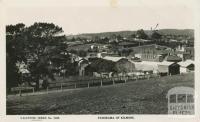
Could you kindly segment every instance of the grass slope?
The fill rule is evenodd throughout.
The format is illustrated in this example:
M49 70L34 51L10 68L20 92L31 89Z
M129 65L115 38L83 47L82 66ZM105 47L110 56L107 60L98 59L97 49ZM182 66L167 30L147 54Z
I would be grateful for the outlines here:
M131 82L124 84L120 84L102 87L97 87L85 89L74 90L67 92L54 93L34 96L19 97L15 97L7 98L7 114L11 115L14 114L167 114L167 102L166 95L168 90L176 86L185 86L194 87L194 74L188 74L186 75L181 75L162 77L158 79L142 80Z

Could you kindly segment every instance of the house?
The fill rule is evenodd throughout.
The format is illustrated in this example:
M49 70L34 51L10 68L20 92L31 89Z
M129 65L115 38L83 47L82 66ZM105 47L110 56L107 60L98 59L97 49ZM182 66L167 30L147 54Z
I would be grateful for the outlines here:
M184 52L185 50L185 45L178 45L178 47L176 47L176 51Z
M161 75L173 75L180 74L180 65L176 63L172 62L164 61L162 63L161 61L158 65L158 71L160 74Z
M99 73L97 72L93 72L93 76L95 77L108 78L112 77L112 74L114 73L110 72L103 72Z
M181 58L176 55L169 55L167 56L166 56L164 60L170 62L178 62L182 61L182 58Z
M101 53L95 52L88 52L86 57L89 59L90 58L102 58L102 57Z
M193 72L195 67L194 66L194 62L190 60L185 60L187 61L183 61L178 63L180 66L180 73L184 73Z
M108 44L92 43L88 44L82 44L84 45L86 49L83 49L89 52L109 52L110 45Z
M176 51L175 54L183 60L181 61L184 61L188 59L192 59L192 55L191 55L187 52Z
M185 47L185 52L190 54L191 55L191 59L194 59L194 47Z

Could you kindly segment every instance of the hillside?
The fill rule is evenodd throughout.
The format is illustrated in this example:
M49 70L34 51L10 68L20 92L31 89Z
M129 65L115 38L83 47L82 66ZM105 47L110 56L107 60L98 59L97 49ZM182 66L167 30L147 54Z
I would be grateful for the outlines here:
M119 31L115 32L109 32L93 33L85 33L77 35L71 35L66 38L72 38L72 37L76 38L81 37L79 38L84 38L91 39L97 37L95 36L102 37L110 37L114 35L114 34L117 35L121 35L123 37L127 37L131 35L131 34L135 34L137 32L135 31ZM165 34L170 35L185 35L193 37L194 35L194 30L192 29L161 29L159 30L158 31L158 32L165 35ZM146 35L147 34L149 34L152 32L149 30L145 30Z
M110 85L103 87L95 87L73 90L64 92L60 92L40 95L19 97L8 97L7 102L7 114L10 115L34 114L32 115L41 114L73 114L167 114L167 102L166 95L168 90L174 87L183 86L194 87L194 74L192 73L190 74L178 75L162 77L157 79L143 80L134 81L130 81L125 84Z

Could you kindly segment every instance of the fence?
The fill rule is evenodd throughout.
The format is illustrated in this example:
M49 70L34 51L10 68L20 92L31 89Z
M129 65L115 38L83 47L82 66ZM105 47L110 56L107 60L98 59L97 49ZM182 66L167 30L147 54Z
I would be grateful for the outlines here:
M107 85L113 85L119 83L123 83L135 81L145 79L147 79L159 77L160 76L155 75L151 74L153 75L146 75L130 76L121 76L117 77L103 78L94 79L86 80L69 81L67 82L57 82L49 83L49 84L46 90L44 90L42 91L48 93L51 89L51 91L54 90L59 90L63 91L65 89L70 89L83 88L98 87L104 86ZM27 89L23 89L17 88L19 89L15 89L19 91L19 95L21 96L22 92L22 90L26 90ZM31 87L32 91L36 94L33 87Z

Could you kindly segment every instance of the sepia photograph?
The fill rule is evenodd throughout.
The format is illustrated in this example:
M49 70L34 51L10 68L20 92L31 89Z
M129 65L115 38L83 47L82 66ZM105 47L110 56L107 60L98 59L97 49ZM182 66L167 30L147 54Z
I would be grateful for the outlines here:
M31 0L30 5L28 2L20 3L15 2L11 3L7 3L5 14L6 62L6 115L195 115L195 73L196 69L195 56L195 21L194 4L185 0L170 0L166 1L162 0L153 0L154 2L143 0L135 0L127 2L120 0L106 0L105 4L89 3L70 4L69 2L47 4L47 2L38 2Z

